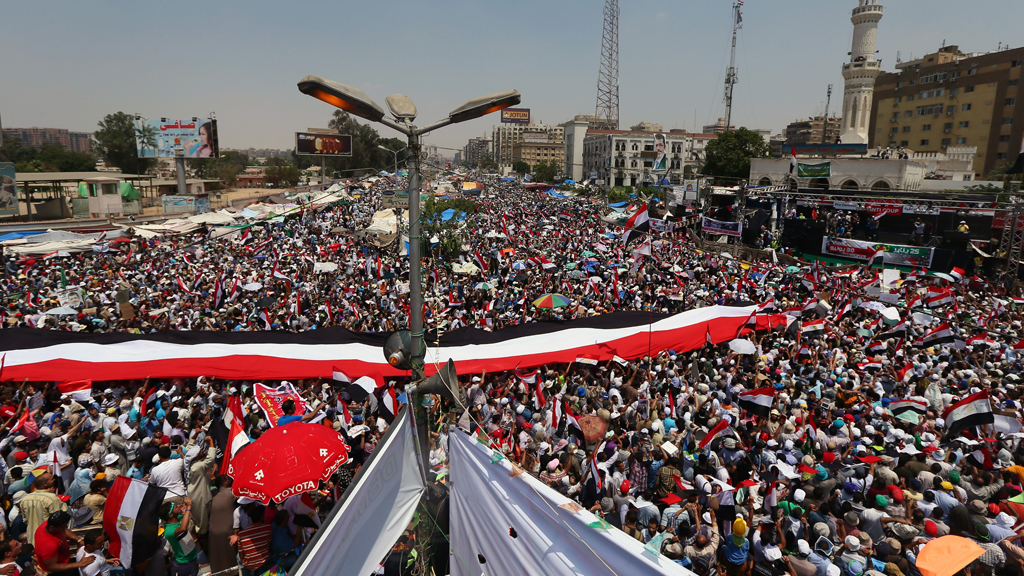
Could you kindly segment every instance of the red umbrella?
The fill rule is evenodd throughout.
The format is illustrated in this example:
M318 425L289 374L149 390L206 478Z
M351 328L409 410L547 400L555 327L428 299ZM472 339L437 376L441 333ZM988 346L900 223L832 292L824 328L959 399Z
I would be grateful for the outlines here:
M326 481L342 465L349 459L349 449L341 435L330 428L322 425L296 422L283 426L275 427L238 452L230 461L228 473L234 480L232 488L234 495L248 497L266 504L271 501L280 502L293 495L316 490L320 481Z

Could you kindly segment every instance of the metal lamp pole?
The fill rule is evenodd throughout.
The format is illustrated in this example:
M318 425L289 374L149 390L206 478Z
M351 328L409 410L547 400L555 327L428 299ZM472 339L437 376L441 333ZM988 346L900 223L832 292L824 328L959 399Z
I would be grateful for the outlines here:
M424 377L424 367L425 347L423 335L423 304L421 278L420 169L421 137L425 134L448 125L474 119L520 103L521 97L518 91L512 90L472 99L450 112L447 118L418 129L413 123L417 115L416 105L406 96L397 94L386 97L386 104L394 120L386 117L382 108L361 90L311 74L300 81L297 86L301 92L340 108L352 114L390 127L407 136L409 153L408 164L410 179L409 204L410 235L409 256L411 362L414 379L418 380ZM427 453L429 446L424 444L423 450Z

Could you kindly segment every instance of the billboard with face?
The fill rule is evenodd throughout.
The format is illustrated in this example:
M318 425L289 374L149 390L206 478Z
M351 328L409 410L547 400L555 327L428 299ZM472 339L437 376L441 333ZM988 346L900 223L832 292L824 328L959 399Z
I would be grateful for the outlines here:
M138 158L214 158L219 156L219 147L216 120L208 119L176 120L162 119L136 119L135 124L135 135Z

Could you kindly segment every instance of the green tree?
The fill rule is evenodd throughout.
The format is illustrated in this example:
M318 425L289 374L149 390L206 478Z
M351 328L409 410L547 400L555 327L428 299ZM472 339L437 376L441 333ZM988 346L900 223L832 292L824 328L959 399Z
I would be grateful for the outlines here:
M383 145L393 150L398 150L405 146L404 142L396 138L382 138L373 127L356 121L354 117L341 110L336 110L328 124L328 128L338 130L340 134L352 136L352 155L347 157L339 156L328 157L326 163L329 172L337 171L344 177L352 176L355 172L364 169L370 171L393 170L394 156L389 152L379 149L378 145Z
M550 163L542 162L534 166L534 178L539 182L553 183L554 180L559 171L559 167L557 163Z
M66 150L63 146L56 144L45 144L38 149L31 146L23 146L19 138L15 137L4 137L4 146L0 148L0 161L15 163L16 172L57 172L90 171L95 170L95 161L93 157L87 154Z
M761 135L744 127L737 130L724 132L707 144L705 153L706 157L702 171L703 175L740 179L749 178L750 168L750 159L755 158L767 158L770 152L770 148Z
M512 165L512 171L521 174L525 174L530 172L530 165L523 161L515 161Z
M266 168L265 173L265 177L268 183L275 187L295 187L301 179L302 175L300 170L296 167L286 163L277 158L267 160L269 165L271 160L277 161Z
M156 160L147 158L138 158L135 137L134 117L128 113L118 112L105 116L98 124L99 130L94 131L95 147L99 156L109 165L115 166L123 172L142 174L148 173L155 164Z

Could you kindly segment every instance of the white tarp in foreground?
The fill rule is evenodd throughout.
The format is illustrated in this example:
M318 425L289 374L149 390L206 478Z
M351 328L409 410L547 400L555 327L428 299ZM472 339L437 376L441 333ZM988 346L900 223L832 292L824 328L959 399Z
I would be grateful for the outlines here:
M576 576L621 575L628 574L694 576L691 572L664 557L646 551L641 543L612 527L601 528L598 518L527 474L517 470L504 458L493 463L495 453L461 431L453 430L449 437L450 475L450 536L453 550L450 566L452 576L555 575Z
M416 438L409 408L403 408L383 439L316 534L313 540L292 568L290 576L317 576L370 575L378 566L411 521L425 488L419 460L416 454Z

